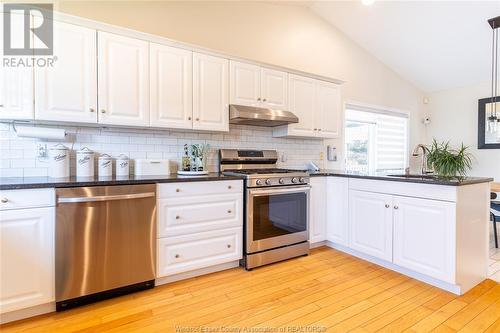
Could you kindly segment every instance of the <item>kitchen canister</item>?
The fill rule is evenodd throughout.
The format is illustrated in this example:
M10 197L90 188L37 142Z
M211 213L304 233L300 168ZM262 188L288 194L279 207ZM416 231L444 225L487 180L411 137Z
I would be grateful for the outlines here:
M87 147L83 147L81 150L77 151L76 156L76 165L77 177L94 177L94 152Z
M65 146L61 144L57 144L49 148L49 177L56 178L64 178L70 176L70 162L69 149Z
M128 156L124 155L125 154L121 154L117 157L116 162L115 171L116 177L128 177L130 172L130 162Z
M106 154L101 154L98 159L98 176L101 177L112 177L113 171L112 173L113 167L113 159L110 155Z

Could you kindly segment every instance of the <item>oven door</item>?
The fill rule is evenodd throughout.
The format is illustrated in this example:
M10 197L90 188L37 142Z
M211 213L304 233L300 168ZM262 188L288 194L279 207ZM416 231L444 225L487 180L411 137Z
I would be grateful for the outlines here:
M246 252L251 253L258 252L283 246L294 244L308 240L309 218L309 200L310 186L306 185L284 187L247 189L247 205Z

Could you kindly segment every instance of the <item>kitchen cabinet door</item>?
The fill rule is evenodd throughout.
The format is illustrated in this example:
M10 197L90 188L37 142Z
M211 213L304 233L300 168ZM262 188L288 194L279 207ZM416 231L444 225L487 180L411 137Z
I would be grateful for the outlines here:
M456 235L455 214L455 203L417 198L394 196L394 263L398 265L435 278L455 284L454 278L455 266L455 239Z
M350 236L350 247L355 250L377 258L392 262L392 205L392 196L390 195L361 191L349 190L349 214Z
M55 301L54 286L54 219L54 207L50 208L40 208L0 211L0 313L4 313Z
M198 53L193 53L193 60L193 129L213 131L229 131L229 114L228 95L229 91L228 78L229 61L226 59Z
M270 69L266 68L262 68L261 73L261 90L262 106L273 109L284 110L288 110L288 73L280 71Z
M337 85L329 82L317 81L317 107L315 121L315 126L317 129L317 136L324 138L336 138L340 137L341 126L342 122L341 112L340 87Z
M310 194L310 203L309 226L309 239L310 243L314 243L321 242L326 240L326 177L312 177L310 180L311 187Z
M27 120L33 120L34 109L33 83L33 67L7 67L2 64L0 67L0 119ZM24 40L24 36L14 35L11 40L19 42ZM0 29L3 28L3 15L0 15ZM12 20L21 19L25 19L17 15L12 15ZM3 41L0 46L0 51L2 55L4 54L3 45ZM17 32L21 33L22 29L14 29L13 33ZM7 55L5 59L9 57Z
M253 106L260 106L261 102L261 68L258 66L234 61L230 61L230 67L229 71L230 75L230 104Z
M151 112L150 127L157 127L192 129L192 113L193 109L192 100L193 95L192 74L192 52L187 50L151 43L150 46L150 68L151 96L150 104L151 108Z
M349 215L348 208L349 206L348 201L349 191L348 178L336 177L328 177L326 185L326 222L327 240L331 242L345 246L349 246Z
M52 67L35 67L35 91L36 95L35 112L35 120L41 120L88 123L97 123L97 93L96 30L61 22L54 21L54 54L57 58Z
M98 122L102 124L149 127L149 63L149 44L145 41L98 31L98 59L99 63L98 72L98 86L99 108Z

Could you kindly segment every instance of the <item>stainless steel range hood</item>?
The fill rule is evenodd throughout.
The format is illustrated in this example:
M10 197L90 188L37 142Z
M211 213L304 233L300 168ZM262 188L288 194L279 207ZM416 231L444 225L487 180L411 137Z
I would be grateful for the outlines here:
M280 110L276 110L265 108L237 105L232 104L230 107L230 124L236 124L258 126L274 127L294 123L298 123L300 119L291 112Z

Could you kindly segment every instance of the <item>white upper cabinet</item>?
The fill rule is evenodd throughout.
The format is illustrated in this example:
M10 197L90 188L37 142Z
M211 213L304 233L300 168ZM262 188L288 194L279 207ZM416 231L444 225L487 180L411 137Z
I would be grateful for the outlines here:
M288 73L241 62L234 61L230 61L230 104L272 108L273 109L288 110Z
M151 43L150 46L150 79L151 85L150 98L151 116L150 123L152 127L181 128L192 129L192 121L193 103L192 105L193 92L192 77L193 79L192 62L193 53L187 50Z
M336 138L340 137L341 125L342 124L341 111L340 86L329 82L321 81L317 81L317 111L315 120L317 131L317 136L324 138Z
M309 179L311 185L310 198L309 230L309 241L311 244L324 241L326 240L326 223L327 203L325 194L326 192L326 187L327 177L313 177Z
M35 67L35 91L36 95L35 112L35 119L40 120L91 123L97 123L97 73L96 50L96 30L70 24L54 21L54 54L57 58L52 67Z
M230 104L253 106L259 106L261 103L261 68L258 66L234 61L230 61Z
M316 132L316 128L314 126L314 111L316 108L316 83L314 79L290 74L289 77L289 110L299 118L299 123L288 125L284 127L288 130L288 135L293 136L315 136Z
M392 258L392 197L391 195L351 190L349 192L349 215L350 237L350 247L368 255L391 262Z
M193 53L193 129L213 131L229 131L229 98L228 94L229 88L228 81L229 61L223 58L197 53Z
M441 280L453 283L455 282L455 251L456 247L455 240L456 234L455 203L417 198L394 196L394 263L401 266Z
M33 120L33 103L34 99L33 92L33 67L7 67L2 64L0 67L0 119ZM0 15L0 33L3 36L3 15ZM24 40L24 36L14 35L11 39L17 41ZM12 19L25 19L20 15L12 15ZM2 55L4 54L3 45L3 37L0 47L0 51ZM17 32L22 33L22 29L14 29L13 33Z
M349 215L348 211L349 203L348 199L349 191L349 179L341 177L328 177L326 185L326 198L327 202L326 204L328 208L326 211L327 229L327 240L331 242L345 246L349 246Z
M149 42L99 31L98 36L98 60L99 64L98 71L99 120L100 124L149 127L149 121L149 56Z

